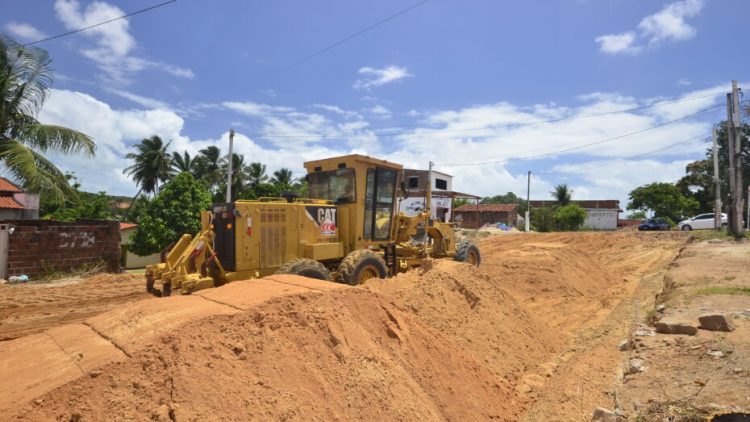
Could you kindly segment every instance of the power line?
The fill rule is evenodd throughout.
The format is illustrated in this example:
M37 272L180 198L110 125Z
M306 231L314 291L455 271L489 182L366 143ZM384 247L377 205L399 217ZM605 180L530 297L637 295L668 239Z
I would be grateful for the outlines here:
M588 166L585 166L585 169L597 168L610 165L612 160L633 160L642 158L660 151L668 149L683 144L694 141L695 139L702 138L708 136L704 134L700 134L665 146L636 155L627 157L615 158L605 158L603 163L596 164ZM535 174L548 174L559 173L559 171L551 171L536 171Z
M265 82L306 62L325 53L330 50L351 40L407 12L427 2L429 0L422 0L418 2L370 25L333 43L302 58L276 71L255 82L257 83L261 83Z
M665 122L636 131L606 139L593 142L582 145L562 149L546 153L538 154L503 160L495 160L482 162L472 163L436 164L436 166L449 167L475 166L493 164L504 164L519 161L542 158L544 157L586 148L592 146L615 141L621 139L639 134L675 123L686 119L706 112L722 106L722 104L715 104L715 105L670 121Z
M499 125L461 129L441 129L421 131L412 131L390 132L390 128L382 128L383 132L370 133L375 136L396 136L468 132L483 130L494 129L539 125L549 123L555 123L563 121L625 113L647 109L666 104L671 104L697 100L716 96L717 94L706 95L659 101L652 104L625 109L600 113L584 114L553 119L528 122L518 122ZM250 134L246 136L263 139L280 138L291 138L322 139L339 138L343 135L315 135L293 134L272 135ZM392 129L398 129L412 126L392 127ZM489 121L489 119L484 119L476 121Z
M140 14L166 5L178 1L176 0L170 0L142 9L105 21L88 26L45 38L32 42L21 45L26 47L44 42L74 34L94 28L100 26L122 19Z

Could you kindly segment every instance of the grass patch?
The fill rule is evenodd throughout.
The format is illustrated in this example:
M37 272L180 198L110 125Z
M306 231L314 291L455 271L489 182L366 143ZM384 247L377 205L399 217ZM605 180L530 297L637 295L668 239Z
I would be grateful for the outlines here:
M720 286L713 287L707 287L696 290L694 294L699 296L712 295L750 295L750 287L742 287Z
M131 274L145 274L146 269L144 268L140 268L136 269L131 269L125 270L126 273Z
M47 283L56 281L62 279L74 277L87 277L105 271L105 264L103 260L97 260L96 262L85 264L79 267L65 271L56 268L42 264L42 272L33 279L32 283Z

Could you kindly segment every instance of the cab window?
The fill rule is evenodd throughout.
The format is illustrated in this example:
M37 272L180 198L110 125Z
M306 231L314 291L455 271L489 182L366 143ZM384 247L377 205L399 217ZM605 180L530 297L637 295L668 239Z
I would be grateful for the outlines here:
M365 200L364 227L364 238L368 240L385 240L389 239L393 213L393 206L395 198L395 190L397 174L395 170L377 168L379 169L368 169L366 180Z
M355 169L347 168L328 171L315 172L308 174L309 192L310 198L330 200L337 204L354 203L356 198Z

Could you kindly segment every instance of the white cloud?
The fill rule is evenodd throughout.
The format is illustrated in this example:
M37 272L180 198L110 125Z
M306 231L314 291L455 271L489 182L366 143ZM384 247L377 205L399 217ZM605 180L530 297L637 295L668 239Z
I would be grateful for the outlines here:
M704 4L703 0L684 0L671 3L659 12L644 18L638 26L644 36L648 38L650 44L656 44L665 41L680 41L690 39L694 37L696 33L696 29L685 22L685 18L695 17L702 9Z
M8 22L4 27L6 31L15 37L22 39L26 41L37 41L47 37L47 35L35 27L30 24L26 23L16 22Z
M386 119L391 117L391 113L389 109L379 104L365 110L371 114L380 118Z
M150 108L163 109L167 109L170 107L165 103L156 99L139 95L125 90L110 88L104 88L106 91L114 94L129 100L144 107Z
M704 0L682 0L668 4L660 11L651 15L644 17L639 24L636 31L629 31L617 34L602 35L594 39L599 45L600 51L607 54L637 54L647 47L654 48L668 41L684 41L693 38L697 32L696 28L688 24L685 19L697 16L701 11L704 5Z
M364 76L363 78L356 80L353 86L356 89L364 89L368 90L371 88L385 85L405 78L415 76L407 72L406 68L393 65L381 69L370 67L363 67L359 69L358 73Z
M722 97L727 87L718 86L684 93L680 102L671 102L636 111L622 110L654 103L654 98L641 99L621 94L599 92L582 95L570 105L542 104L522 106L506 102L443 110L415 110L422 125L402 129L400 134L371 128L365 114L352 119L336 105L312 106L322 113L303 112L293 107L246 101L235 101L205 106L237 112L236 149L251 161L264 161L271 171L287 166L301 176L303 161L357 152L386 159L414 168L426 168L429 161L437 163L437 169L454 175L454 189L469 193L488 195L509 192L524 194L526 169L545 169L534 173L531 196L545 199L550 188L559 183L568 183L575 188L577 198L612 198L624 200L633 187L655 180L675 180L682 174L685 161L703 156L705 146L702 136L710 133L711 119L689 119L652 130L645 129L703 109ZM94 136L98 145L97 159L87 160L76 157L55 157L55 162L65 169L75 171L89 191L105 190L120 194L134 194L137 188L121 172L130 163L122 157L140 140L155 133L167 140L173 139L172 150L186 150L192 154L209 145L217 145L226 151L227 133L222 133L208 139L194 140L184 133L184 121L177 110L164 108L116 109L88 95L75 91L54 90L39 117L44 122L66 125ZM638 131L643 133L583 148L587 144ZM491 164L458 166L486 162ZM642 157L649 150L656 153Z
M641 47L633 45L636 35L634 32L630 31L625 33L617 34L603 35L596 38L595 40L600 46L601 51L608 54L618 54L622 53L635 54L641 51Z
M679 85L684 86L688 86L692 84L692 83L689 79L685 78L682 78L677 81L678 86Z
M121 85L130 83L132 74L146 69L156 69L178 77L193 78L194 74L190 69L137 57L132 54L137 46L136 40L130 33L129 19L119 19L106 24L83 31L81 34L95 41L95 47L82 48L79 52L94 62L107 76L109 81ZM56 0L55 5L56 16L64 24L67 29L73 30L92 25L119 17L125 14L120 8L105 2L95 1L82 10L78 1L74 0Z

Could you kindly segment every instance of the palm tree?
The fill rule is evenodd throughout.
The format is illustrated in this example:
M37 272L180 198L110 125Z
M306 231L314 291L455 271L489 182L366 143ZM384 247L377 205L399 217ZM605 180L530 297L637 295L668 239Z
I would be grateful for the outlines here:
M219 148L215 146L210 146L199 151L199 156L195 157L196 165L196 176L205 182L209 190L213 192L215 188L222 179L221 166L221 152Z
M264 183L268 180L268 176L266 174L266 165L259 162L253 162L248 166L246 168L246 178L251 187L253 188L262 183Z
M273 173L273 177L271 179L271 183L280 187L284 189L288 190L292 183L293 177L292 171L286 168L281 168Z
M159 136L155 135L151 137L143 139L140 143L135 146L137 153L129 153L124 157L134 160L134 164L124 169L123 172L132 177L139 187L139 192L134 196L137 197L142 192L149 194L155 193L159 186L160 182L166 182L170 177L172 163L172 157L167 151L169 143L165 144Z
M63 202L66 196L75 198L75 191L69 184L64 174L50 161L42 153L51 152L66 154L81 152L93 157L96 148L94 140L83 133L64 127L39 123L36 117L46 98L52 81L51 59L45 50L38 48L24 48L9 37L0 33L0 163L27 191L45 194L52 201Z
M560 206L565 206L571 202L571 198L573 191L568 188L567 184L560 184L555 187L553 191L550 192Z
M172 171L176 173L187 172L191 173L193 176L197 176L198 165L198 161L196 158L192 158L186 150L182 155L177 152L172 152L171 167Z
M244 162L244 156L232 153L232 201L238 197L242 193L245 182L245 176L247 173L247 167ZM221 174L226 175L228 172L228 157L224 157L221 162Z

